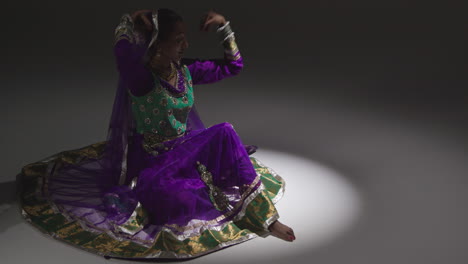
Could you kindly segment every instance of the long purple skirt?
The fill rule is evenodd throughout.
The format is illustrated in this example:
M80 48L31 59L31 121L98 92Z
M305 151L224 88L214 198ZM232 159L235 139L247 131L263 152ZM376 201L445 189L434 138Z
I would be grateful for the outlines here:
M137 137L135 143L131 149L132 156L129 161L129 172L134 173L138 178L135 190L138 199L149 214L149 219L152 224L169 224L186 225L190 220L195 219L205 220L214 219L225 213L236 206L239 202L243 192L252 184L257 177L257 173L253 167L248 154L231 124L227 123L222 123L205 129L192 131L184 136L164 143L164 147L158 150L159 154L154 156L146 152L141 146L142 137ZM201 179L200 165L204 165L206 169L212 176L212 185L219 188L229 200L229 204L225 210L218 210L210 198L208 185ZM257 182L252 190L261 182Z
M230 123L221 123L208 128L191 131L180 137L160 144L151 154L142 147L143 135L137 134L128 145L126 164L127 181L122 184L103 189L96 180L99 176L99 164L106 142L96 143L77 150L64 151L38 162L25 166L18 178L23 216L32 224L53 237L99 255L126 258L188 258L202 255L260 236L269 235L268 226L279 217L274 204L283 196L284 182L279 175L250 156Z

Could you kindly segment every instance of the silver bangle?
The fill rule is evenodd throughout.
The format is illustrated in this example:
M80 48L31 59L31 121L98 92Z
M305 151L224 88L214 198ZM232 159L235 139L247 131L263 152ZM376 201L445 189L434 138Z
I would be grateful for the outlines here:
M228 36L225 37L221 43L222 43L229 39L234 40L235 40L234 33L235 32L231 32Z
M220 42L222 43L228 39L234 37L234 33L231 28L230 26L230 22L228 20L223 26L217 29L217 32L219 36Z
M223 31L228 25L229 27L230 21L227 21L225 24L217 29L217 32L220 32Z

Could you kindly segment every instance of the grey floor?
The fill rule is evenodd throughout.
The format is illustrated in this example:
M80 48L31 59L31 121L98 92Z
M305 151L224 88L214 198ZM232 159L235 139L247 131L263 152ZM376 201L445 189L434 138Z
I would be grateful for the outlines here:
M303 213L313 209L317 199L325 204L330 197L318 195L312 191L317 188L304 172L297 174L297 162L282 161L267 165L279 167L286 180L294 182L304 180L294 189L288 188L279 208L283 208L282 219L293 226L298 234L297 242L281 244L284 251L274 259L285 261L333 263L464 263L468 258L466 251L468 215L465 208L468 165L466 161L466 138L462 132L463 127L449 126L434 113L431 119L386 114L370 108L353 107L342 102L311 97L307 105L285 105L282 98L270 97L260 110L257 101L266 97L251 96L240 109L228 102L223 102L224 108L212 101L216 96L228 94L237 100L233 87L224 87L222 91L212 89L212 93L199 95L200 113L213 123L230 121L245 143L254 143L264 148L299 157L334 171L358 193L360 211L358 217L347 229L326 243L306 243L310 240L300 234L308 234L307 229L318 227L314 217L320 219L320 215ZM14 198L14 177L21 166L62 150L69 149L97 141L98 137L87 131L85 123L98 135L105 126L98 120L86 120L86 114L75 113L75 118L77 137L67 131L73 122L54 126L41 126L40 122L50 122L71 114L38 108L36 113L44 119L33 119L27 124L38 128L32 136L23 138L24 124L17 124L15 129L9 128L10 134L3 157L5 170L1 185L0 252L7 263L25 263L29 261L43 263L81 263L85 261L98 264L104 260L42 236L20 218ZM257 263L266 263L270 262L267 243L278 243L259 238L245 243L237 248L230 248L195 261L235 262L236 253ZM288 193L302 193L303 201L288 203ZM101 109L99 103L82 102L89 109ZM255 249L262 249L255 255L247 253ZM283 122L282 126L273 125L279 120ZM216 116L209 108L217 109ZM35 254L24 254L24 248L28 251ZM66 106L65 101L56 107ZM21 121L26 117L18 116ZM296 213L287 215L288 211ZM244 115L238 114L247 110Z
M195 88L197 107L207 126L225 121L232 123L244 143L259 145L259 155L278 152L335 172L334 178L346 183L345 190L355 192L354 200L335 200L343 193L318 192L321 182L302 170L298 174L296 161L276 161L268 166L279 169L291 186L278 205L282 219L296 229L298 239L293 243L259 238L193 261L207 263L237 263L240 259L257 263L298 263L463 264L468 262L468 213L466 209L468 178L468 101L466 65L466 22L459 8L426 10L421 8L369 9L302 9L295 6L294 13L287 13L279 7L267 10L253 3L251 8L224 8L233 22L246 66L239 76L211 85L201 85ZM2 66L6 88L0 99L0 116L5 125L0 136L3 173L0 178L0 263L99 263L105 260L42 236L20 218L14 196L14 179L22 166L64 150L78 148L104 139L114 95L116 74L110 46L112 34L106 39L102 32L112 32L115 20L125 8L106 9L98 7L84 20L81 12L55 13L53 18L46 19L33 9L24 10L37 24L24 34L8 31L14 41L5 45L12 51L3 58L11 67ZM326 206L331 200L349 210L349 219L336 226L337 232L320 242L311 237L319 222L331 215ZM192 33L191 57L198 54L217 55L221 52L215 41ZM71 24L54 24L55 20L68 18ZM25 40L41 37L48 41L31 43ZM182 9L186 14L201 10L196 10ZM198 44L213 41L213 46ZM296 203L299 193L302 201Z

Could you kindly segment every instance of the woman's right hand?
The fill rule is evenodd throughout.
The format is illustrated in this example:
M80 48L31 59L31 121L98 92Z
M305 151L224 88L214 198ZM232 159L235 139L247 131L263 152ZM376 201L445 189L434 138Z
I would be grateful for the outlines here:
M208 11L201 19L200 24L200 30L203 31L209 31L210 26L212 25L219 26L226 24L226 20L224 16L216 12L212 10Z

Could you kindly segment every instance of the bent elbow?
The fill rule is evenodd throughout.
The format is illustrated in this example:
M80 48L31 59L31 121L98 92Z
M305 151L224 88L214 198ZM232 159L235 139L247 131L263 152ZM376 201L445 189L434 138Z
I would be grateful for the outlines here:
M233 67L231 71L231 73L233 76L238 75L241 73L243 66L239 66L241 67Z
M237 60L232 62L231 63L231 73L234 75L238 75L242 70L244 66L243 62L242 57Z

